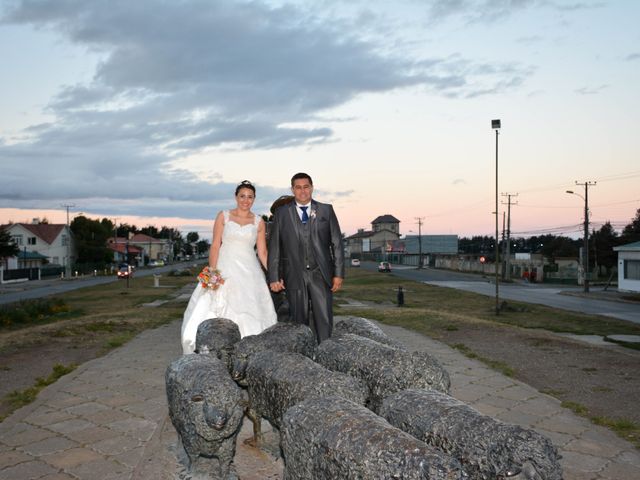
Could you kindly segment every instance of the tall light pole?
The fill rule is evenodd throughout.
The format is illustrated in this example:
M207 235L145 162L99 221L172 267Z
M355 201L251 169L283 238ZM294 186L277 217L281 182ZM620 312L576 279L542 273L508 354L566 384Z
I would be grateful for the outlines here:
M422 243L421 232L421 228L424 218L425 217L414 217L417 221L418 226L419 230L419 234L418 238L419 248L418 269L422 269Z
M67 261L65 265L65 278L71 278L71 256L70 258L71 251L70 247L71 239L71 233L69 219L69 209L76 206L75 204L63 204L62 207L66 209L67 219L66 223L67 231Z
M491 121L491 126L495 131L495 177L495 253L495 312L498 316L500 310L499 303L499 277L498 273L499 253L498 237L499 231L499 226L498 197L499 199L498 190L498 146L499 130L501 127L501 123L500 119L495 119Z
M588 198L588 187L591 185L596 185L596 182L586 181L582 183L575 181L576 185L584 186L585 190L584 198L582 195L578 194L571 190L567 190L566 193L575 195L581 198L585 201L584 212L584 230L583 251L582 260L583 264L584 280L583 284L584 286L584 293L589 293L589 244L588 240L589 230L589 221Z

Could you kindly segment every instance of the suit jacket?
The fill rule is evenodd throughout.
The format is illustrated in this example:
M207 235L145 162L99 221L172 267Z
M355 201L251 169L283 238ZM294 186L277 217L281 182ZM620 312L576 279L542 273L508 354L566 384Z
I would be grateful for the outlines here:
M302 274L305 268L303 254L302 226L295 201L277 208L269 231L268 268L269 282L276 282L280 280L282 271L286 288L301 288L303 284ZM310 239L316 261L326 283L331 287L333 276L344 277L344 258L342 237L338 221L332 206L312 200L309 216Z

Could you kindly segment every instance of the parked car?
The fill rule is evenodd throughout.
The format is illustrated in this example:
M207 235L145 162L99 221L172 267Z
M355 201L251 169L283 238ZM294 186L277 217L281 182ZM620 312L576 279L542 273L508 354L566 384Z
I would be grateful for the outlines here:
M360 267L361 264L359 259L355 258L351 259L351 266L354 267Z
M388 262L380 262L378 266L378 271L381 272L391 272L391 264Z
M128 278L133 276L133 268L129 265L125 264L121 264L118 268L117 273L117 277L120 278Z
M165 264L163 260L151 260L148 265L151 267L155 267L164 266Z

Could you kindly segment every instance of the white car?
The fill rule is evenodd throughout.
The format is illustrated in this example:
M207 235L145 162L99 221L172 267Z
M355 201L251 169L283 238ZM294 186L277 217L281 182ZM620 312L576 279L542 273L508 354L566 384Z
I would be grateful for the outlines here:
M353 258L355 259L351 259L351 266L354 267L360 267L360 263L361 264L359 259Z

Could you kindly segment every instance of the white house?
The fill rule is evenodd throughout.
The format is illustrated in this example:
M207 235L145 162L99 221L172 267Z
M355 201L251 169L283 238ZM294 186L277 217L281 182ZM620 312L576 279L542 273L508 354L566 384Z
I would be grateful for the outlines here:
M616 247L612 249L618 252L618 290L640 293L640 241Z
M21 253L18 257L18 268L26 268L32 266L35 256L28 254L32 253L47 257L49 263L53 265L66 265L70 256L72 265L75 260L75 248L72 235L69 228L66 224L22 223L15 223L2 226L2 228L9 232L13 240L20 249Z

